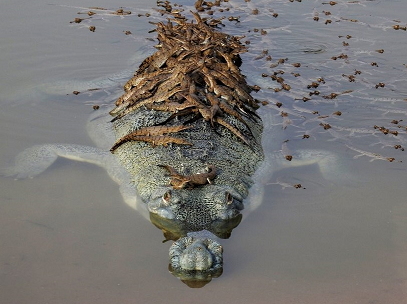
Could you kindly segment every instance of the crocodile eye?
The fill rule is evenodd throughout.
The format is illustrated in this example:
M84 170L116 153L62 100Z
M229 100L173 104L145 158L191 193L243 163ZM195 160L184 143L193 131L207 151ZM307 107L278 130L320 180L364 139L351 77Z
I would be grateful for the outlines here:
M169 202L171 198L171 190L169 190L163 195L162 199L165 204L169 203Z
M232 195L228 192L224 193L226 194L226 202L229 206L233 201L233 199Z

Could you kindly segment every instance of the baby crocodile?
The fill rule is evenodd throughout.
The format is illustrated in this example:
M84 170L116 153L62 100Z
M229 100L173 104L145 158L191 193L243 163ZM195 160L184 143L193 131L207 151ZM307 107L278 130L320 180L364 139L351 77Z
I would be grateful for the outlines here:
M209 165L210 172L206 173L199 173L186 176L179 174L175 169L168 165L158 165L164 168L170 172L171 180L171 184L174 189L180 189L188 187L192 188L199 185L212 184L212 180L216 177L216 169L214 165Z

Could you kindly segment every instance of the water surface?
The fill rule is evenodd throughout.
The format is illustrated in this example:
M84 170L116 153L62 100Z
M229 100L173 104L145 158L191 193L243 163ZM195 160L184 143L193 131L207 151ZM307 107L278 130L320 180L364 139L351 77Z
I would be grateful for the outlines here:
M241 41L250 40L249 51L243 57L243 70L251 84L258 84L262 88L255 98L269 101L261 110L264 121L272 118L281 141L282 153L294 155L304 149L318 149L333 152L341 162L339 168L335 166L324 175L313 165L272 172L264 182L266 194L259 209L244 213L244 220L224 244L224 274L201 289L190 289L167 272L169 243L162 244L162 233L142 217L124 204L117 187L102 169L88 164L59 159L49 170L33 179L17 181L1 177L0 206L0 303L206 303L210 301L246 303L407 303L407 251L406 160L407 91L406 31L393 29L394 25L405 26L407 5L403 0L373 1L340 1L332 7L325 1L236 1L223 4L231 9L225 15L240 16L240 23L225 21L225 32L247 36ZM93 105L110 103L121 94L121 87L152 49L154 33L147 33L154 27L147 21L157 21L160 17L146 0L136 4L124 1L117 4L133 12L131 16L121 17L99 10L93 19L76 24L70 22L88 7L95 5L116 11L110 2L41 2L6 1L1 8L0 55L0 134L1 140L0 167L4 166L21 150L35 144L58 143L93 144L84 130ZM285 73L280 75L292 89L275 92L281 85L261 73L269 75L281 70ZM307 87L321 78L318 89ZM94 34L87 29L90 25L97 26ZM289 60L272 68L282 58ZM259 15L251 14L254 8L259 8ZM293 184L300 184L304 189L294 189ZM91 88L103 88L97 91L85 92ZM79 95L72 95L73 90L82 91ZM320 95L308 95L317 89ZM137 17L150 12L151 17ZM133 35L124 35L128 29ZM264 50L272 57L269 61Z

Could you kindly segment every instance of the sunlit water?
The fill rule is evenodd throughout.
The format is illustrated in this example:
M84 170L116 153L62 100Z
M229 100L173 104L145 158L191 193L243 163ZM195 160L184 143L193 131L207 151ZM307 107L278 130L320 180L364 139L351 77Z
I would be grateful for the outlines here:
M214 301L224 303L407 303L407 229L406 174L407 76L406 31L393 29L394 24L405 28L407 5L404 0L372 1L340 1L332 7L328 1L252 1L247 3L239 0L223 4L226 16L240 16L239 22L224 20L224 31L237 35L247 35L241 41L250 41L249 52L243 55L243 70L250 84L257 84L262 88L254 97L270 102L259 110L264 120L273 118L284 155L294 155L303 149L327 150L339 156L340 167L333 167L330 176L321 175L317 166L298 167L274 172L265 180L266 194L260 207L252 212L245 211L243 221L228 240L224 240L224 274L201 289L190 289L167 272L169 243L162 244L163 234L140 215L123 204L117 187L99 167L60 159L48 170L34 179L17 181L1 177L0 208L0 303L206 303ZM142 59L152 52L154 33L147 33L154 27L147 22L160 20L160 15L151 9L152 3L119 2L117 8L104 1L94 2L62 3L9 1L2 5L0 40L0 134L1 140L0 167L4 166L22 149L41 143L69 143L93 145L85 131L86 120L93 111L92 105L112 102L122 93L121 86L133 73ZM69 23L76 17L87 17L75 13L90 11L84 7L95 5L115 10L122 6L133 14L122 18L99 9L94 17L79 24ZM291 90L273 91L282 85L266 76L284 70L283 79ZM97 26L94 34L87 29L91 25ZM314 82L318 82L319 88L307 88ZM300 184L304 189L294 189L294 184ZM72 95L73 90L82 91L79 95ZM151 17L137 17L150 12ZM103 88L97 91L85 92L93 88ZM258 8L259 14L253 15L252 10ZM277 65L278 59L289 59ZM317 89L321 94L310 96ZM124 35L128 29L133 35Z

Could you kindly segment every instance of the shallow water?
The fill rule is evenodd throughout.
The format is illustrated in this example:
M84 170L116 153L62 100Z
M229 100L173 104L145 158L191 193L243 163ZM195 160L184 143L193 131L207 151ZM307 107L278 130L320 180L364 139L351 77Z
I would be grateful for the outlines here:
M394 145L406 146L407 51L405 47L406 31L393 29L393 25L406 26L405 12L407 5L403 0L373 1L338 1L337 5L322 4L330 1L252 1L248 3L238 0L223 5L231 9L226 15L240 16L240 23L225 21L225 31L238 35L245 34L250 41L249 52L243 56L243 69L250 83L263 87L255 97L270 102L260 110L264 119L272 117L281 138L289 140L283 153L295 155L303 149L319 149L333 152L340 158L340 168L332 167L331 174L322 175L316 165L292 168L270 173L268 180L259 181L266 185L266 194L260 207L250 213L246 210L243 221L228 240L222 240L225 249L224 274L201 289L190 289L167 272L169 243L162 244L163 234L141 216L123 204L117 185L109 179L104 170L89 164L60 159L44 173L33 179L16 181L1 176L0 191L0 303L7 303L206 303L210 301L244 303L407 303L407 258L406 152ZM113 16L104 11L78 25L68 23L95 3L79 1L68 6L63 2L25 4L21 1L6 1L0 12L0 71L0 134L1 140L0 167L4 166L22 149L41 143L71 143L93 145L84 128L93 104L109 103L121 94L121 86L151 49L154 42L144 39L155 35L147 33L158 18L147 1L136 4L124 0L119 4L134 13L126 17ZM269 77L261 77L262 72L269 75L278 70L285 71L281 74L291 91L274 92L280 85ZM320 76L326 81L316 89L308 89ZM383 133L374 125L398 132L397 136ZM269 68L281 58L288 58L287 63ZM115 10L108 2L100 1L96 5ZM273 60L260 56L266 48ZM255 32L254 28L267 30L266 36ZM347 59L330 59L341 54L349 55ZM321 97L346 92L333 99ZM308 96L314 90L320 90L320 96ZM97 26L94 34L86 28L90 25ZM136 15L147 12L153 15L149 18ZM293 184L300 184L306 189L294 189ZM255 8L259 9L259 15L249 14ZM355 82L349 82L349 75L355 75ZM104 88L90 93L85 89ZM124 30L131 30L133 34L126 36ZM301 67L295 68L291 63L301 63ZM76 96L71 93L75 90L83 92ZM280 109L274 104L278 101L283 104ZM385 87L374 87L381 82L385 83ZM318 12L319 21L312 20ZM303 97L312 98L304 103Z

